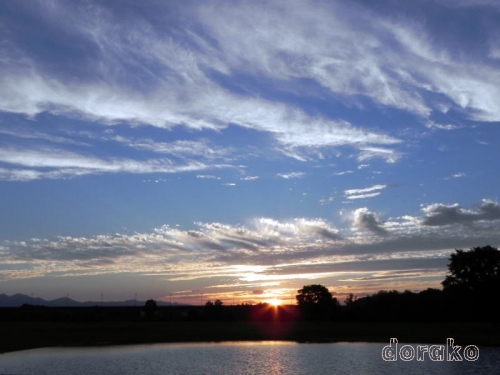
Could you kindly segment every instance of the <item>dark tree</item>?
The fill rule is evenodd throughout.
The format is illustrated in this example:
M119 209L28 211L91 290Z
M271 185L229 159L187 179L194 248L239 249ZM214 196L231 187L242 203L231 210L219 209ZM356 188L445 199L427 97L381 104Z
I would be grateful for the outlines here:
M500 306L497 302L497 297L500 292L500 251L496 248L489 246L475 247L467 251L459 249L449 258L450 262L448 266L449 272L442 284L444 288L443 290L447 305L459 319L468 320L485 320L498 321L500 314Z
M345 305L349 307L353 305L353 304L357 299L358 298L351 293L344 301Z
M332 295L327 288L322 285L308 285L297 291L296 299L299 306L315 306L313 305L322 306L327 306L331 305L334 301Z
M157 309L157 304L155 300L151 299L150 299L146 301L145 304L144 308L147 316L153 316L155 312Z
M445 279L442 283L444 290L451 289L457 289L463 291L471 291L476 292L489 290L498 288L500 285L500 251L496 248L489 246L475 247L467 251L456 249L456 253L452 254L448 266L450 274Z
M223 320L226 314L226 312L224 308L223 307L223 302L218 299L214 301L207 301L205 305L204 311L203 313L206 319L217 320Z

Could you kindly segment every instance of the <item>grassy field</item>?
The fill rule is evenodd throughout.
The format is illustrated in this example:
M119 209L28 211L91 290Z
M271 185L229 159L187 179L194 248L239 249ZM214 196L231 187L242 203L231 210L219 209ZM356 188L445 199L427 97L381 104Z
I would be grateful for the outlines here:
M214 322L152 322L130 323L124 322L80 323L14 322L0 323L0 352L4 352L51 346L77 346L127 344L179 342L257 341L262 340L282 340L304 342L360 341L388 343L391 337L397 337L400 343L436 343L445 345L448 337L454 338L457 345L485 345L500 346L500 327L485 323L357 323L353 322L315 323L311 322L289 323Z

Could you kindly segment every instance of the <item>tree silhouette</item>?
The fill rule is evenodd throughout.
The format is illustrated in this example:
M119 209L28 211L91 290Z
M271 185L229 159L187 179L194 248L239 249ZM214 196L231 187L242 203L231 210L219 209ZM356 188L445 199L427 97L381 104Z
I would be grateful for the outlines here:
M333 298L331 294L327 288L322 285L317 284L315 285L306 285L301 289L297 291L296 299L299 306L311 306L315 305L320 306L330 306L333 302Z
M453 310L456 315L463 319L485 319L495 321L499 320L500 309L496 299L500 291L500 251L496 248L489 246L475 247L467 251L459 249L449 258L450 262L448 266L449 270L449 274L442 283L447 303Z
M344 300L345 305L349 307L353 305L357 298L354 294L350 293L348 297Z
M146 315L149 317L153 316L155 312L157 309L157 304L155 300L151 299L150 299L145 302L145 306L144 307Z
M449 258L450 262L448 266L450 275L448 275L442 283L444 290L456 289L463 291L468 291L479 292L498 288L500 285L500 251L496 248L489 246L475 247L467 251L459 249Z

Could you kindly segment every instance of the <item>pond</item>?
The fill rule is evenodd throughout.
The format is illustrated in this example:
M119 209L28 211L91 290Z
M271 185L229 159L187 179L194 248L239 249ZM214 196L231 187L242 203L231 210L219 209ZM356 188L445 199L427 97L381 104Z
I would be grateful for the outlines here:
M304 344L289 342L224 342L218 343L162 344L73 348L45 348L0 354L0 374L18 375L43 374L60 375L129 374L176 374L189 375L212 374L250 375L263 374L311 375L330 374L488 374L497 373L500 368L500 348L479 347L480 355L476 361L432 361L426 356L423 361L403 361L399 358L392 362L383 361L381 353L386 344L378 343L340 343ZM416 349L418 344L410 344Z

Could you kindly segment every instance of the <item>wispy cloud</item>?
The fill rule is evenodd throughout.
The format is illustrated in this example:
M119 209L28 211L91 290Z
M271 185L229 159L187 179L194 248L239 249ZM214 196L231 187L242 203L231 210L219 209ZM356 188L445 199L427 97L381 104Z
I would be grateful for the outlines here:
M457 173L445 178L445 180L454 179L462 178L466 177L466 174L463 172L459 172L461 173Z
M301 178L305 176L305 173L303 172L292 172L288 173L278 173L277 175L282 178L286 179L290 179Z
M205 29L207 37L191 32L167 38L161 36L161 30L152 31L156 26L143 19L133 23L122 24L104 5L85 9L70 9L63 3L55 2L53 8L58 10L45 16L52 17L55 29L64 28L70 18L75 32L71 37L79 37L74 42L96 47L96 51L107 51L96 55L100 69L88 64L86 74L92 78L87 83L80 80L67 81L62 74L57 75L38 61L38 56L17 46L7 51L0 88L0 106L3 111L25 114L32 117L43 112L74 117L80 117L106 124L118 124L124 122L135 125L146 124L168 129L181 125L190 129L210 129L219 131L231 124L271 134L281 146L293 153L334 146L366 147L370 145L393 145L401 142L398 138L380 132L366 131L344 120L333 120L320 117L312 117L300 109L285 103L232 93L220 85L207 70L224 75L238 74L250 66L264 71L261 58L267 59L273 65L282 65L281 57L273 61L282 45L272 47L276 42L268 39L274 32L260 40L246 33L240 36L241 26L227 20L237 20L241 14L228 14L225 22L219 22L220 16L230 10L220 11L205 5L192 9L191 19ZM335 57L325 56L325 61L311 61L311 66L301 56L314 56L314 50L302 50L304 45L316 45L300 39L295 43L297 57L305 63L305 78L317 69L319 73L312 76L321 84L331 88L333 82L328 83L323 80L331 73L323 64ZM145 139L132 143L121 139L132 147L164 153L189 152L189 147L181 142L164 144ZM119 67L118 71L138 70L137 81L133 84L121 74L112 73ZM281 25L283 18L273 6L268 15ZM285 73L274 77L284 80L299 73L280 69ZM242 53L241 47L250 45L256 53L253 57L246 52ZM283 41L291 41L301 34L285 33ZM218 41L219 51L211 45L212 36ZM109 73L104 80L97 79L103 70ZM300 22L314 22L318 21L300 16ZM259 26L265 31L271 25L251 25L250 29ZM247 6L250 15L260 9ZM196 151L207 156L210 150L204 149ZM154 73L147 69L150 64L157 67ZM241 63L247 58L253 60L250 65ZM154 85L149 84L151 74L154 74ZM100 23L96 24L95 12L99 14ZM323 44L333 37L318 40ZM8 54L17 51L16 59ZM248 22L249 17L238 22ZM222 150L212 149L217 154ZM368 157L365 150L363 158Z
M4 134L19 138L30 139L38 139L48 141L54 143L66 144L70 144L82 146L91 146L87 143L78 141L65 137L57 135L46 133L32 129L23 129L15 128L17 129L5 128L0 128L0 134Z
M369 160L375 158L380 158L385 159L389 163L394 163L401 157L400 153L390 149L373 147L361 147L360 152L358 157L358 161L363 162L361 161Z
M203 179L213 179L220 180L221 178L217 176L213 175L197 175L196 178Z
M448 124L440 124L430 120L426 122L425 126L431 129L448 130L454 130L458 128L460 128L456 125Z
M351 199L352 200L357 199L361 199L372 198L380 195L382 193L378 192L376 192L372 193L360 194L354 195L350 195L346 196L347 199Z
M205 3L185 8L193 28L175 34L145 17L124 24L105 3L87 8L70 8L66 3L54 2L51 10L43 16L50 18L55 30L63 30L70 24L75 32L69 36L75 44L85 44L99 64L77 65L91 79L85 82L81 79L68 80L64 74L56 75L57 67L64 69L63 59L50 67L33 51L27 51L13 41L6 45L0 89L0 107L4 111L35 116L43 112L69 116L80 116L106 124L147 124L169 129L179 125L192 129L210 129L218 131L231 124L271 134L283 149L290 149L290 155L300 155L302 149L313 151L319 148L347 146L359 149L359 161L380 157L391 163L399 159L400 153L384 146L399 144L401 140L382 132L369 131L346 121L310 116L300 109L284 103L232 92L220 83L214 74L237 80L240 75L268 77L286 91L288 81L310 80L345 101L357 103L359 97L365 97L377 104L410 112L423 118L426 125L434 128L451 129L455 126L430 120L431 113L445 105L466 112L467 117L484 121L499 121L500 109L494 99L500 92L496 66L470 58L465 61L453 58L455 54L433 43L432 32L413 18L393 21L381 16L368 5L331 3L315 4L313 13L307 0L288 7L267 4L264 18L259 2L227 8L214 3ZM159 152L171 152L175 144L158 144L146 141L135 146ZM137 71L135 80L127 79L126 71ZM347 22L353 16L357 21Z
M258 4L222 10L212 5L204 5L202 16L205 26L220 43L230 64L244 70L251 70L283 79L310 78L335 93L353 95L363 95L380 104L405 110L427 118L436 106L447 102L468 112L471 117L488 121L499 121L499 106L492 101L498 91L496 67L471 58L464 61L453 57L457 55L440 44L433 44L432 30L413 18L400 17L395 21L390 21L388 17L382 17L369 5L365 7L353 4L349 6L340 6L336 3L315 4L315 12L307 12L312 6L308 3L298 2L292 7L267 6L266 17L241 17L241 15L261 14ZM347 22L343 17L354 13L364 22ZM427 97L425 91L438 94L438 101L435 96ZM396 43L386 43L387 37L393 38ZM248 33L247 30L259 30L259 33ZM314 34L314 44L310 39ZM326 29L321 25L330 25ZM381 47L385 53L380 54ZM493 34L489 36L493 42Z
M353 174L355 172L351 170L349 170L347 171L339 172L332 174L336 176L341 176L349 174Z
M113 136L101 139L113 140L132 148L151 151L155 153L164 154L168 154L183 158L196 156L201 157L207 160L219 159L223 158L228 160L233 152L231 149L214 146L210 146L206 140L179 140L172 142L157 142L151 139L132 139L121 136Z
M321 205L322 205L328 204L333 202L338 198L335 196L331 196L329 197L320 199L319 201Z
M381 194L380 190L387 188L387 185L374 185L374 186L366 188L360 189L349 189L344 191L345 197L348 199L360 199L369 198L377 196Z
M376 185L367 188L357 189L348 189L342 192L335 192L329 197L323 198L319 201L322 205L326 204L331 203L337 199L343 192L344 198L351 200L363 199L375 197L381 194L381 190L382 190L388 187L388 185Z
M12 169L0 168L0 177L5 180L12 180L25 181L42 178L66 178L89 174L112 173L172 173L204 170L214 168L225 168L229 165L209 165L196 161L191 161L181 164L175 163L168 159L154 159L143 161L121 158L102 159L95 157L82 155L59 149L45 149L36 151L30 149L0 148L0 162L17 166Z

